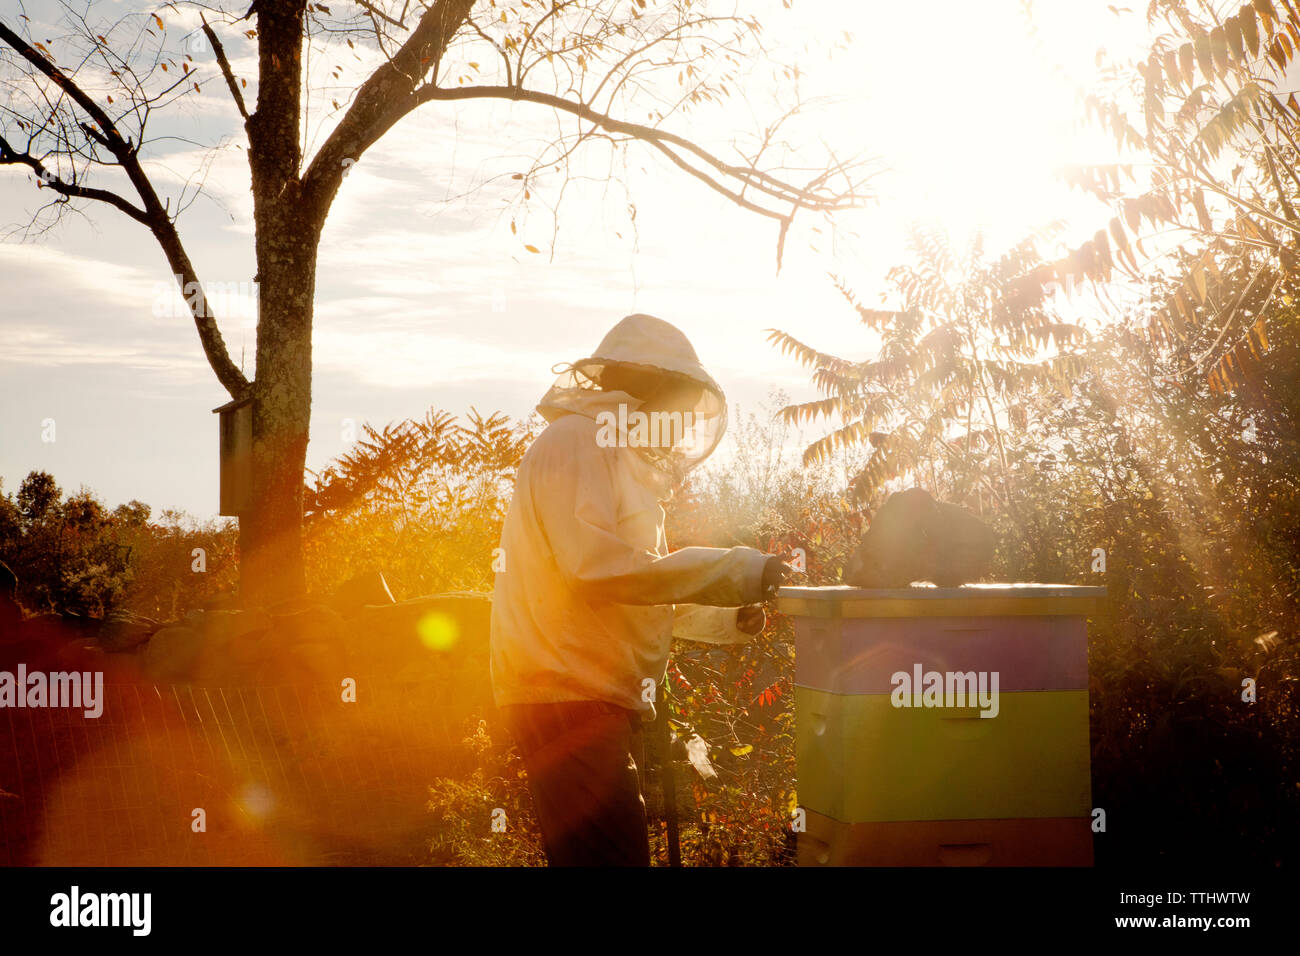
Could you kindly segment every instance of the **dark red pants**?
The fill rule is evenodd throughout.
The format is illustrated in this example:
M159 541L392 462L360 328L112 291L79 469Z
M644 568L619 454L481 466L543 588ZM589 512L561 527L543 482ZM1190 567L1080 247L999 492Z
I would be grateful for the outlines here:
M534 807L541 829L546 854L550 866L649 866L649 847L645 801L642 795L637 762L643 751L640 717L635 712L601 702L585 701L544 704L512 705L501 708L505 721L523 756Z

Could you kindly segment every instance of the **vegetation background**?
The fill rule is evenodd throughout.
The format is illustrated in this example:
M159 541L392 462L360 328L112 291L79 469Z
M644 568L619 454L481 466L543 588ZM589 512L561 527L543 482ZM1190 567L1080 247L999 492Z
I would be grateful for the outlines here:
M1001 534L996 578L1107 585L1110 597L1090 628L1093 800L1107 812L1108 829L1095 840L1099 865L1212 859L1273 865L1296 859L1298 713L1295 633L1278 626L1296 613L1296 498L1291 465L1265 451L1286 426L1258 411L1250 442L1221 424L1212 398L1130 377L1123 340L1099 342L1098 365L1068 402L1062 401L1034 428L1005 435L1016 513L986 512ZM382 567L397 599L454 590L490 590L491 566L515 465L538 423L472 415L464 422L434 411L423 419L369 431L352 452L315 481L308 550L312 590L323 595L360 569ZM697 865L792 864L788 818L797 801L792 720L793 638L790 621L773 612L766 633L745 647L676 644L665 690L674 734L683 859ZM0 497L0 558L21 572L19 598L27 609L94 616L137 614L170 620L223 595L232 586L236 530L167 513L156 519L138 501L109 510L85 490L64 496L46 474L32 473L17 492ZM798 434L767 410L758 410L734 423L735 457L704 468L671 503L669 529L672 546L749 544L769 551L801 546L808 555L808 583L834 584L869 512L844 491L854 453L806 469L797 461ZM487 706L464 730L464 744L477 769L465 778L430 780L431 863L533 865L542 859L520 762ZM658 753L651 751L646 782L658 863L668 862ZM683 742L697 735L707 742L716 777L705 780L685 761ZM515 825L510 840L494 839L484 807L504 807ZM1114 418L1102 399L1107 386L1124 389L1132 427ZM182 573L197 546L208 550L207 573ZM1250 706L1239 699L1243 675L1259 681L1259 701ZM1294 364L1274 385L1297 401ZM1227 442L1238 451L1232 457L1206 457L1203 449ZM1092 573L1095 547L1107 550L1106 573ZM1171 415L1185 431L1168 430Z

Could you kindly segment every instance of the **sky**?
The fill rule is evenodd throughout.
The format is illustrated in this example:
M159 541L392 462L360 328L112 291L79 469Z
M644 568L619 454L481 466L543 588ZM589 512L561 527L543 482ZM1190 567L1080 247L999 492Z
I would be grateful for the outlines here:
M1067 187L1056 174L1062 164L1113 160L1104 136L1079 124L1075 91L1090 81L1099 50L1121 61L1142 43L1142 16L1090 0L1037 0L1027 18L1020 0L955 0L917 5L797 0L789 11L778 2L745 4L763 20L765 39L801 64L800 92L838 98L794 129L805 160L864 151L879 161L871 203L827 225L812 217L795 220L779 275L775 270L776 224L746 211L635 145L613 167L599 145L578 158L555 217L561 174L538 181L524 208L512 173L526 170L557 128L554 114L534 104L436 103L407 118L351 167L330 213L320 247L313 339L314 373L309 469L319 469L346 449L351 428L422 416L428 408L527 415L553 378L552 366L590 354L608 328L629 312L650 312L681 327L740 413L763 408L777 388L796 400L816 398L807 371L766 343L766 329L779 328L822 350L864 359L873 342L827 277L841 274L867 302L885 288L885 272L904 258L908 221L942 223L958 240L982 229L996 248L1055 218L1071 223L1062 243L1078 243L1109 220L1105 207ZM87 486L110 506L134 499L208 520L217 514L217 407L229 399L208 367L161 252L149 232L113 209L92 204L36 236L8 227L0 243L0 486L11 493L30 470L49 470L67 493ZM201 89L158 120L158 130L174 137L151 145L149 169L163 195L191 198L177 225L215 305L230 354L251 378L254 334L252 203L240 124L207 50L193 54ZM790 86L756 70L742 97L666 125L730 157L790 99ZM366 64L339 53L308 61L314 91L305 127L310 152L338 119L329 103L360 79ZM26 170L1 167L0 226L21 228L47 197ZM17 26L17 6L38 25L57 19L58 3L5 1L0 21ZM155 11L137 0L95 0L90 20ZM231 41L233 68L254 86L254 46ZM178 46L197 15L157 8ZM847 30L849 48L828 59L826 47Z

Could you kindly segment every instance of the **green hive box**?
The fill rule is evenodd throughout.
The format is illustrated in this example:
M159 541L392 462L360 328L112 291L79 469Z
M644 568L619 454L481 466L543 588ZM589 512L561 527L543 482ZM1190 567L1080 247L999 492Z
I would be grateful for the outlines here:
M1018 584L873 590L842 587L780 589L779 609L794 618L796 638L795 700L798 794L806 829L798 835L800 865L930 866L935 865L1087 866L1092 864L1089 720L1086 619L1106 589L1063 585Z

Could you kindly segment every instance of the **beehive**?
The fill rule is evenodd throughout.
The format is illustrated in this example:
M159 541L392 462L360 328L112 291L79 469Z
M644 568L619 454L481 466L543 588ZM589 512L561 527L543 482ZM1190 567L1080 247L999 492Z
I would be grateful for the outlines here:
M1092 865L1086 618L1106 589L1059 585L1018 584L871 590L842 587L781 589L778 607L795 619L797 787L806 830L798 835L800 865L926 866L931 865ZM986 696L972 701L964 689L978 686L982 674Z

